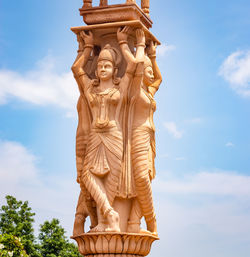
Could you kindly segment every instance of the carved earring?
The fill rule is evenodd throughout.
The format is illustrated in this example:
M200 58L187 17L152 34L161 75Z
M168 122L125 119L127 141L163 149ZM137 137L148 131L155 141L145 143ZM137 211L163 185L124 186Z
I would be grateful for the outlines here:
M117 78L118 70L117 66L116 68L115 66L113 76L114 79Z
M98 74L96 69L95 71L95 75L98 80L99 80Z

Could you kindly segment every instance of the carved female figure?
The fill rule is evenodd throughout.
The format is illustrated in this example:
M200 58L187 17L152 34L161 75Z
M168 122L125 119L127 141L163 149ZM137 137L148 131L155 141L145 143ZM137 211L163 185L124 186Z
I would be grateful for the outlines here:
M142 214L145 218L147 226L147 230L153 233L157 234L156 221L153 204L151 184L151 180L155 177L155 168L154 164L155 152L155 129L153 121L153 114L156 108L156 104L154 98L153 98L156 91L157 91L162 80L161 74L156 62L156 45L152 42L147 50L148 56L144 55L144 63L136 69L137 77L141 77L141 84L139 79L135 79L131 93L131 110L133 110L133 116L131 117L132 129L132 135L131 154L133 171L137 195L137 199L139 203L139 210L136 211L136 201L131 212L130 222L131 233L135 227L132 226L137 224L137 229L133 232L138 232L140 216Z
M91 196L96 204L98 220L98 225L91 231L120 231L119 224L119 214L112 208L112 204L119 191L119 182L121 174L121 166L123 155L123 143L122 122L124 103L127 88L130 83L136 65L134 61L131 57L130 51L124 53L128 61L127 69L122 79L116 77L118 66L120 59L119 52L114 48L107 44L101 51L98 58L96 74L97 79L91 81L84 68L85 64L91 53L94 45L92 33L81 32L80 37L85 42L82 54L75 62L71 68L77 81L82 95L86 100L86 104L88 109L90 122L90 128L83 160L83 165L80 176L80 180ZM127 27L118 31L118 35L127 36Z

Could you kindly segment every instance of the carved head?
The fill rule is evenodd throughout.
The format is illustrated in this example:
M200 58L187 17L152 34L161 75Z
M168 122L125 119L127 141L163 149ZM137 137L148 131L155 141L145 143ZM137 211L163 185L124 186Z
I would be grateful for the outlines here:
M118 80L116 77L118 69L118 66L121 60L121 57L119 52L114 48L107 44L101 51L98 58L97 63L97 70L96 75L98 79L98 80L102 80L104 81L108 80L112 78L115 85L116 84L120 84L117 82Z
M154 81L154 74L152 66L152 63L149 57L145 55L144 60L144 74L143 81L144 83L147 87L151 85Z

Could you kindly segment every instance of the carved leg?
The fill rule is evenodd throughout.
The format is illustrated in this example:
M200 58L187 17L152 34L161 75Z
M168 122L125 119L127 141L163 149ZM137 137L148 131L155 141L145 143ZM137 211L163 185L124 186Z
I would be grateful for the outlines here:
M149 16L150 1L151 0L141 0L141 6L142 10L146 13L145 14Z
M86 205L90 219L91 222L90 229L96 226L98 222L97 216L97 212L96 207L93 206L94 201L90 194L88 193L86 188L82 185L81 186L81 191L84 196Z
M138 196L138 200L140 204L142 211L143 215L144 215L148 230L153 233L157 233L155 216L153 204L152 191L151 185L147 169L139 168L140 164L136 167L137 171L136 173L135 171L135 182Z
M84 233L84 229L85 221L87 216L90 216L91 225L90 228L92 228L96 226L97 224L97 216L96 209L93 205L93 199L91 199L91 196L87 193L86 188L83 187L83 185L81 185L81 190L78 201L76 209L75 219L73 231L73 235L78 235Z
M100 6L107 6L108 4L108 0L100 0Z
M104 232L107 226L107 224L106 224L104 216L101 214L100 210L97 210L98 221L98 225L97 223L96 226L91 229L90 232Z
M91 8L92 6L92 0L83 0L84 6L83 4L83 8Z
M74 237L75 235L79 235L84 233L84 227L86 218L88 215L87 207L85 202L85 198L81 190L79 197L76 209L75 219L74 224L73 233Z
M85 186L95 201L97 206L104 217L107 218L108 224L108 231L118 232L120 231L119 226L119 217L118 213L115 212L111 206L106 195L103 191L98 184L98 183L94 176L87 170L85 170L82 176L82 180L85 185Z
M141 212L139 203L137 199L134 199L132 203L132 206L127 228L128 232L133 233L139 233L141 229L140 226L141 222L140 221L142 217L142 213Z
M145 220L147 225L147 229L151 232L155 234L157 233L155 213L154 211L152 193L151 183L149 175L149 157L148 157L150 146L150 135L148 131L139 130L137 131L133 131L132 144L132 160L135 182L136 190L139 203L141 208L142 214L145 218Z

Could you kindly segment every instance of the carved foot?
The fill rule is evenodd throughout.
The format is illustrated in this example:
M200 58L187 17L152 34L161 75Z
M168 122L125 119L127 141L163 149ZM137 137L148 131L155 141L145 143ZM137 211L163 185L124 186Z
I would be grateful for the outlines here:
M152 235L157 236L157 232L153 232L143 229L140 227L140 223L136 223L128 222L127 232L132 233L137 233L141 234Z
M133 222L129 221L128 224L127 231L130 233L140 233L141 229L140 227L140 223L138 222Z
M104 232L106 228L106 225L103 223L99 223L98 225L93 228L89 231L90 233L93 232L91 233L96 232Z
M75 218L73 232L73 236L75 236L80 235L84 233L84 230L85 218L81 216L76 216Z
M151 234L157 236L157 228L156 219L155 218L153 219L152 220L147 222L147 230L151 232Z
M106 232L120 232L119 221L119 214L113 210L112 210L108 213L107 218L108 224L108 228L105 229Z

